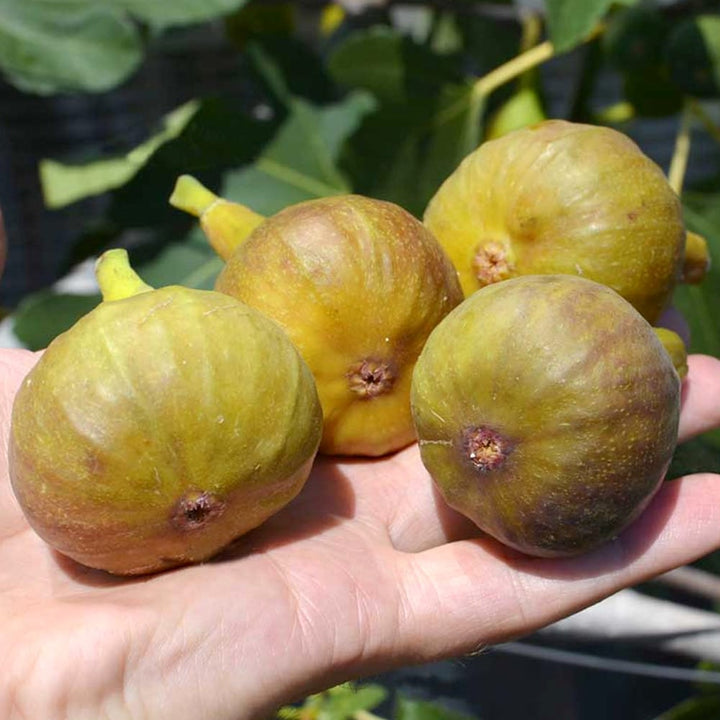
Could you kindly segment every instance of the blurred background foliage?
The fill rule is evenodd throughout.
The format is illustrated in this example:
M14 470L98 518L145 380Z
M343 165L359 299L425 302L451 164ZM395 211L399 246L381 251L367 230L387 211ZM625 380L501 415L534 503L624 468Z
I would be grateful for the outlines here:
M167 203L178 174L191 173L217 192L267 215L306 199L352 191L396 202L420 217L429 198L458 162L482 141L547 117L609 125L629 134L666 171L681 194L687 226L708 239L713 265L703 285L679 287L674 300L690 322L690 350L720 356L720 19L717 0L518 0L474 2L470 0L346 0L342 2L253 0L0 0L0 201L8 231L8 266L0 288L0 303L9 314L4 325L17 344L40 349L99 301L94 287L67 281L86 272L98 252L113 245L128 248L134 265L148 282L210 288L221 265L193 220ZM720 433L715 432L679 447L669 476L720 468ZM397 717L432 719L408 704ZM720 574L720 560L714 556L702 560L703 567Z

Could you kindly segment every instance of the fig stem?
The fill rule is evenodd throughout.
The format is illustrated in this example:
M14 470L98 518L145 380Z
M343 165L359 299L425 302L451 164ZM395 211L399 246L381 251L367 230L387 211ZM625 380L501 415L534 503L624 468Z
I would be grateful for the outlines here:
M204 186L195 178L187 174L183 174L178 177L169 201L172 206L177 208L197 217L201 217L212 205L220 199L217 195Z
M484 75L475 82L474 91L477 95L485 97L502 85L536 66L554 57L555 51L553 44L549 41L544 41Z
M186 174L178 177L173 191L169 199L171 205L199 218L203 230L211 246L222 259L227 260L236 249L265 218L244 205L220 197L204 186L195 178Z
M673 331L666 328L654 327L654 332L665 348L680 378L684 378L688 374L687 353L686 347L680 336Z
M506 83L536 66L552 58L556 53L555 47L551 41L545 41L521 53L509 61L497 67L475 81L474 94L484 97ZM604 31L605 27L603 23L599 23L584 39L586 43Z
M685 103L681 116L673 154L668 172L668 182L679 197L682 193L683 183L687 168L691 141L690 135L692 115L691 107L689 103Z
M145 283L130 266L128 254L125 249L118 248L106 251L98 259L95 266L95 275L103 297L103 301L111 301L123 299L134 295L153 290L151 286Z

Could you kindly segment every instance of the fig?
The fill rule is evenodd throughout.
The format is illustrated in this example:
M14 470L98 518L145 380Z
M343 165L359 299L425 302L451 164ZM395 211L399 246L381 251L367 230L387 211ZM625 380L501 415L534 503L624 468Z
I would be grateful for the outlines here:
M584 553L615 537L642 512L662 482L677 443L681 380L661 340L644 318L614 290L593 281L569 275L527 275L484 287L470 296L435 328L416 364L412 382L411 405L423 463L448 504L471 519L482 530L507 545L531 556L558 557Z
M611 287L632 304L652 324L665 309L683 270L686 236L679 199L659 167L627 136L610 128L558 120L548 120L485 142L468 155L443 183L425 208L424 222L440 241L458 270L465 296L481 287L522 274L577 274Z
M313 372L325 417L320 451L327 454L377 456L397 450L415 440L409 404L411 374L417 357L430 331L463 297L455 269L433 235L417 219L396 204L352 194L310 200L287 207L258 225L247 237L237 235L222 246L237 245L217 278L215 289L235 297L263 312L283 327ZM180 178L171 199L172 204L192 211L197 183ZM223 233L217 226L211 238ZM203 210L200 219L206 227Z
M237 300L217 292L170 286L152 290L131 270L124 250L111 250L100 258L96 270L104 301L63 334L54 339L24 381L14 401L9 444L10 476L14 493L32 528L54 549L87 566L122 575L148 573L209 559L239 536L258 526L297 495L308 477L321 435L322 415L312 375L285 333L271 320Z

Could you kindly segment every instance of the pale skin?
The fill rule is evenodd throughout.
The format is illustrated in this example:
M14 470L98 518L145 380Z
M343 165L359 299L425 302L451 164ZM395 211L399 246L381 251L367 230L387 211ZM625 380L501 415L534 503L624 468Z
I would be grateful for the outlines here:
M246 720L272 717L275 707L336 683L404 665L469 653L528 633L611 594L720 548L720 475L700 474L665 483L646 512L618 539L583 557L561 560L529 559L487 538L440 501L414 447L377 461L319 460L302 494L287 508L216 561L138 579L123 580L82 567L54 553L26 524L9 485L6 451L11 403L19 383L37 357L21 349L0 351L0 717L27 720L69 719ZM693 355L684 388L680 435L683 440L720 424L720 360Z

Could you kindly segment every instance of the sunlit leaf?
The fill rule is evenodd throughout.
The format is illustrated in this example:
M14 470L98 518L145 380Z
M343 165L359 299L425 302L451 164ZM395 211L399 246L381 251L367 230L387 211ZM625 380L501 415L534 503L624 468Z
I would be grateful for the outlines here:
M412 699L400 696L398 698L394 720L475 720L472 716L467 715L448 710L434 703Z
M41 160L39 168L42 190L46 206L52 209L60 208L84 198L111 190L128 182L162 144L178 136L200 106L197 101L191 101L172 112L165 117L159 132L128 153L120 157L104 158L80 164L65 163L50 159Z
M357 127L364 115L371 111L375 103L367 93L358 92L350 95L342 102L322 108L314 106L301 99L292 99L290 115L266 150L252 166L227 174L223 192L225 196L244 203L261 214L270 215L291 204L313 198L350 192L352 188L337 166L337 159L344 141Z
M213 98L202 100L198 109L176 138L162 144L128 183L113 192L109 217L116 226L121 228L151 226L177 219L181 214L167 203L178 175L185 173L198 176L208 184L217 185L222 172L254 161L272 137L277 127L276 122L259 120L249 115L246 105L226 99Z

